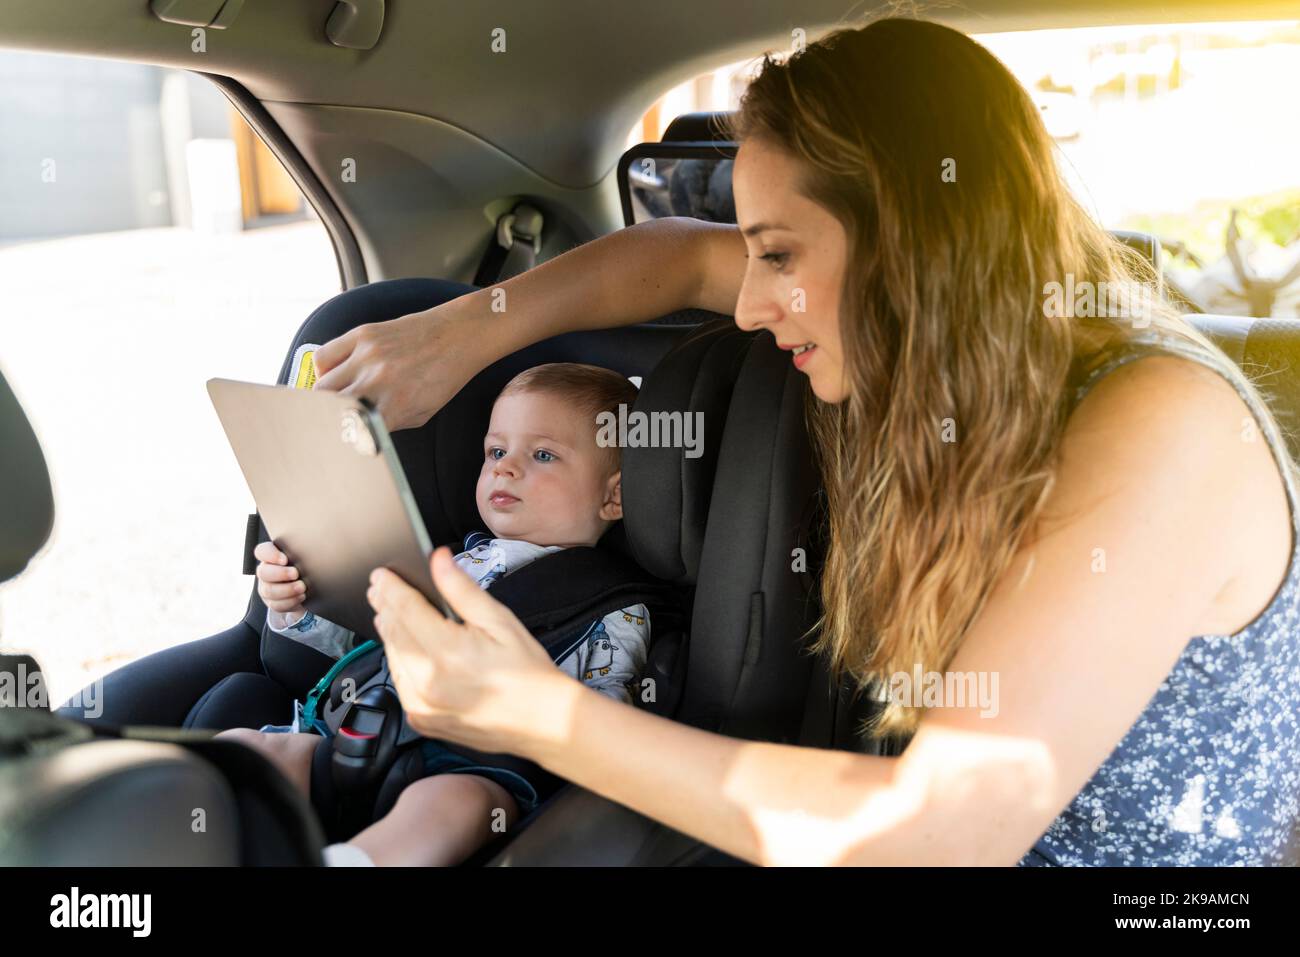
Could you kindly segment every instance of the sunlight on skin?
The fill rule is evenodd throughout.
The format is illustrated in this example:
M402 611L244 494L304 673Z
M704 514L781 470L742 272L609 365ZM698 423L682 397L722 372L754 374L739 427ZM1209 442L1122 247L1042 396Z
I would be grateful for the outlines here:
M798 866L855 865L855 851L870 857L872 865L997 864L997 851L971 844L968 838L979 830L994 831L998 828L973 828L967 810L973 806L1049 806L1055 776L1051 759L1043 742L946 729L921 729L903 757L890 761L891 777L882 782L876 774L865 774L860 760L845 754L834 790L844 798L830 815L814 816L801 807L764 807L750 815L764 860ZM753 794L761 788L761 776L747 767L746 756L761 745L747 745L739 751L737 760L725 777L724 793L740 807L754 803Z
M761 806L749 814L764 862L777 862L789 866L823 866L853 862L843 852L847 836L853 846L868 843L896 829L901 830L917 820L924 807L923 792L907 789L896 779L884 788L855 786L861 771L851 758L845 758L833 793L859 798L852 803L844 802L829 815L816 815L799 806ZM746 759L758 746L742 746L732 769L726 774L723 791L740 809L752 801L749 796L762 788L761 776L752 773ZM895 761L890 763L896 773L899 763Z

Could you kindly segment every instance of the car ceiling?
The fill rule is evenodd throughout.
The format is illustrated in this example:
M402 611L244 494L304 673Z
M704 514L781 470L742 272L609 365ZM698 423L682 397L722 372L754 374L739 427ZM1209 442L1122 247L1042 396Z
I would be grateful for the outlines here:
M155 19L146 0L0 0L0 47L110 57L231 77L257 98L295 144L353 228L369 279L431 274L469 281L491 230L490 219L514 198L529 197L548 214L543 258L622 225L613 171L630 128L659 96L678 83L730 62L789 47L792 29L801 27L810 41L838 25L850 25L880 5L832 0L660 0L652 4L598 0L474 0L389 0L378 45L367 51L336 48L324 33L335 0L246 0L230 29L206 31L206 53L191 52L191 28ZM1295 0L1054 0L963 0L960 6L932 4L923 14L972 33L1079 26L1294 18ZM341 183L341 165L348 157L356 162L356 183ZM505 29L506 52L491 51L492 30Z

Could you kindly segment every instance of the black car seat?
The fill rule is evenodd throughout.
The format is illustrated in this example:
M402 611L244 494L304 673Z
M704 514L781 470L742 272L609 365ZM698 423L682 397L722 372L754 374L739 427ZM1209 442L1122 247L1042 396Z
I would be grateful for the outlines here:
M1296 344L1300 338L1300 322L1284 319L1192 314L1185 317L1225 352L1228 357L1256 378L1256 383L1278 422L1292 456L1300 462L1300 347Z
M243 620L223 632L146 656L103 678L103 713L93 718L82 715L71 701L60 713L106 725L145 724L189 728L257 727L269 723L284 724L294 696L301 697L331 665L329 657L266 628L266 610L253 583ZM685 329L670 322L627 329L558 336L520 351L483 371L423 427L393 432L393 440L432 540L443 544L461 541L467 532L482 527L473 498L473 483L481 456L481 440L496 392L516 372L538 363L563 360L586 361L644 378ZM361 324L392 319L434 306L474 288L463 284L436 280L407 279L370 284L339 295L321 306L303 323L287 351L276 382L287 383L292 355L301 343L324 343ZM248 575L253 573L252 547L268 538L265 527L253 516L241 566ZM618 533L607 544L623 548Z
M537 363L562 360L589 361L644 378L636 411L686 411L704 417L702 455L688 458L684 449L628 449L625 485L628 515L624 542L616 533L606 544L627 549L646 568L691 593L698 582L707 581L706 599L696 603L693 626L709 636L707 644L687 643L684 636L656 635L647 668L661 692L647 707L693 724L744 736L794 740L801 717L808 664L790 639L807 624L808 575L789 572L797 520L807 520L807 507L789 504L796 486L811 493L811 466L802 438L802 383L770 340L740 332L730 321L704 313L687 313L651 325L555 337L517 353L483 371L423 428L396 432L393 438L433 541L453 542L481 524L472 498L483 433L496 392L515 373ZM253 588L243 621L220 634L148 656L104 678L102 715L87 721L107 726L145 723L187 728L253 727L285 721L295 695L300 697L329 667L329 658L265 628L265 608ZM357 324L389 319L428 308L472 287L434 280L401 280L357 288L328 302L303 324L286 355L303 343L328 341ZM715 479L728 493L709 512ZM82 717L71 702L61 712L71 718ZM258 522L255 542L268 537ZM288 381L288 357L278 379ZM718 321L684 329L710 317Z

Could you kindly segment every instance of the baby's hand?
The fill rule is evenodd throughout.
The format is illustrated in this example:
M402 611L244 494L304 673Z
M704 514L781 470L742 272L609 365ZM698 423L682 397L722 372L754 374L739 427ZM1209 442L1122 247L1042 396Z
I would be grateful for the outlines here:
M286 556L271 542L262 542L255 548L254 557L260 560L255 572L258 582L258 593L269 610L287 615L300 611L306 612L302 603L306 593L306 584L300 580L297 568L289 564Z

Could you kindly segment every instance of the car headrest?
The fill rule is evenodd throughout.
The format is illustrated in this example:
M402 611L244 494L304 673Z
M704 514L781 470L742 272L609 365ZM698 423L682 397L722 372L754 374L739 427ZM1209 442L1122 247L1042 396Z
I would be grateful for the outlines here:
M1 372L0 374L0 449L4 449L5 465L0 471L0 582L6 581L22 572L48 539L53 528L54 504L50 478L45 459L35 434L22 408Z
M661 138L661 142L712 142L727 141L729 137L728 122L733 113L724 111L696 112L681 115L672 120Z
M1126 230L1113 230L1110 235L1123 244L1133 249L1159 269L1161 261L1161 249L1158 237L1148 233Z
M643 383L634 410L645 430L644 444L630 444L623 452L624 525L633 556L653 575L678 584L693 585L697 579L723 432L734 387L754 335L741 332L731 320L722 319L701 325L676 344Z
M1293 457L1300 461L1300 374L1300 325L1293 320L1198 314L1184 317L1207 336L1233 361L1251 375L1278 423Z

